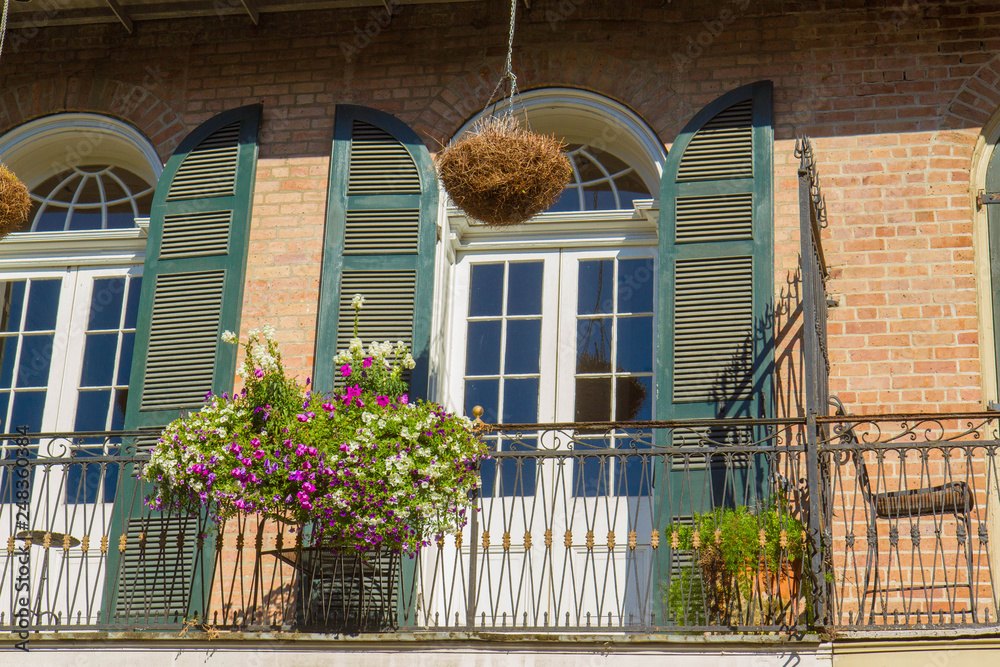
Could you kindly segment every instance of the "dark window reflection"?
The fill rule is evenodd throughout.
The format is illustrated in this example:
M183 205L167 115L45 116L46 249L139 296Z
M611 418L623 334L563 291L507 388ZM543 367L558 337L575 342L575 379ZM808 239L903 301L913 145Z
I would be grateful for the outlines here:
M502 313L504 266L503 262L493 264L476 264L471 267L469 315L473 317L482 316L500 316Z
M541 315L542 300L543 262L514 262L509 264L507 316L523 315Z

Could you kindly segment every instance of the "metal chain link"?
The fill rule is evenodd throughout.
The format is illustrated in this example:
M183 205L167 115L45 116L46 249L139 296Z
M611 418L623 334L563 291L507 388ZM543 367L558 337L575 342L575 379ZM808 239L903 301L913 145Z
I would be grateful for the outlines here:
M513 41L515 32L516 20L517 0L511 0L510 25L508 39L508 49L504 69L499 81L488 101L486 106L488 107L493 103L493 99L498 98L496 103L498 107L505 97L509 98L507 113L512 116L514 100L518 93L517 86L517 79L513 72L512 66ZM498 97L498 93L501 93L503 85L506 81L510 81L510 89L508 95Z
M4 0L3 5L3 14L1 19L0 17L0 54L2 54L2 50L3 46L6 29L7 19L8 12L9 0Z

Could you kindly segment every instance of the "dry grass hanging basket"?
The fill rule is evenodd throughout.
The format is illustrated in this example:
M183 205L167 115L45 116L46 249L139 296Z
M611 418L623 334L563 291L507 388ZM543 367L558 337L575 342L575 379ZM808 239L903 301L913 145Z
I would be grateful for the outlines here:
M555 203L569 181L572 171L569 159L563 151L563 144L554 137L537 134L520 126L511 114L488 117L476 123L470 134L441 151L436 160L439 178L452 201L470 216L489 225L500 226L520 224Z
M16 231L24 224L31 208L31 202L27 187L4 165L0 164L0 240L11 232Z
M563 151L563 144L554 137L537 134L521 126L514 117L513 109L517 91L516 78L511 69L517 0L512 0L508 50L504 72L490 100L509 82L507 112L479 120L465 137L442 150L437 156L436 163L439 179L453 202L471 217L493 226L504 226L520 224L555 203L565 188L572 174L570 161ZM494 108L502 106L503 99Z

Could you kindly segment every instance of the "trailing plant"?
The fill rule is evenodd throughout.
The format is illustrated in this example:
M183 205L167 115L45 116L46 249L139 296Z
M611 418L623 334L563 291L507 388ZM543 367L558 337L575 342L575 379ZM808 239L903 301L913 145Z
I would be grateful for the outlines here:
M461 529L470 511L470 492L478 487L478 464L487 452L467 417L453 415L434 403L408 400L404 371L415 366L406 344L371 342L366 349L357 335L357 318L364 300L359 294L353 300L355 311L355 339L334 357L344 385L330 396L313 393L285 375L272 330L250 332L241 373L246 387L234 396L208 396L204 409L176 420L165 429L143 476L156 484L156 492L146 501L154 508L193 511L208 506L219 521L236 514L260 514L311 526L316 537L337 551L383 549L412 554L436 535ZM227 333L224 340L235 342L235 335Z

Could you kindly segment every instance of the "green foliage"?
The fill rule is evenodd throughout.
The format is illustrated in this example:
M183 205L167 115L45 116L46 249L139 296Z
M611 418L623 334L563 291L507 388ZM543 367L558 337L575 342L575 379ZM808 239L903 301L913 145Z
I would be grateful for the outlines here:
M803 540L804 524L789 512L785 499L779 496L770 499L759 507L738 506L734 508L716 508L711 512L695 515L692 524L671 525L667 529L668 538L675 530L678 534L678 549L683 552L693 552L695 548L695 536L697 533L700 549L717 549L724 569L735 574L750 565L755 566L763 565L774 571L780 564L800 560L806 552L806 546ZM782 547L781 530L785 531L786 546ZM763 528L765 538L763 548L760 541L760 532Z

